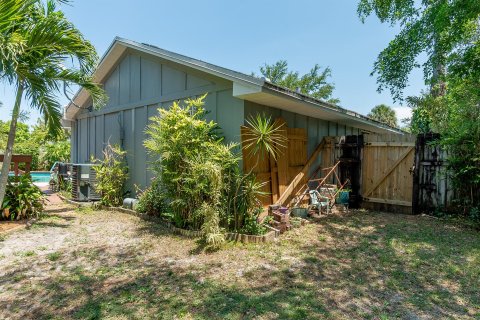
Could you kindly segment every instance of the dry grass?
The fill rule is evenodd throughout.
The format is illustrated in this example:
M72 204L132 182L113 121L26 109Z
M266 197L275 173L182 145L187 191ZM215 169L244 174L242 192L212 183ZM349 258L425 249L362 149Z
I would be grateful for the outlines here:
M229 245L214 253L205 252L201 243L173 235L156 223L121 213L72 209L61 206L52 208L48 216L29 229L9 234L0 245L0 318L23 319L98 319L102 318L127 319L163 318L170 319L240 319L375 318L379 319L402 318L480 318L480 235L478 231L470 230L427 217L358 212L342 216L331 216L283 235L278 242L266 245Z

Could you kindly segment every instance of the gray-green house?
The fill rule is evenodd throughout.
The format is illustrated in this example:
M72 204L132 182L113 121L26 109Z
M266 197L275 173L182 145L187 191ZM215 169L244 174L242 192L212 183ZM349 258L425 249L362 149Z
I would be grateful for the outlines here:
M121 144L127 152L127 160L129 168L129 188L133 190L133 185L146 186L152 177L152 173L148 169L149 160L143 145L145 137L144 131L149 118L157 113L157 109L171 105L173 101L208 93L206 100L206 109L210 111L208 116L220 125L227 141L240 142L240 128L249 115L261 112L276 118L282 117L290 128L305 128L308 136L307 146L308 154L312 152L324 136L336 136L358 134L363 132L386 133L402 133L399 130L372 120L362 115L286 89L273 84L264 79L260 79L149 45L116 37L104 56L95 73L96 80L103 84L109 98L108 104L99 110L92 110L90 97L85 90L80 90L66 107L64 113L64 120L72 129L71 162L76 163L89 163L91 156L101 158L103 148L107 142Z

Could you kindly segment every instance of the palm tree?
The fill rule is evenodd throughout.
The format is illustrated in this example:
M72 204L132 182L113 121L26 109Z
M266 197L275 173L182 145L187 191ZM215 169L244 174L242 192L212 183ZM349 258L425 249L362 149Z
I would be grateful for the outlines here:
M396 114L394 110L389 106L384 104L380 104L380 105L375 106L368 115L370 118L375 120L386 124L392 127L398 127Z
M103 103L105 95L103 91L93 80L92 74L98 59L95 49L91 43L85 39L79 30L65 18L64 14L56 9L56 2L52 0L43 1L37 0L0 0L0 79L6 83L15 87L16 91L16 97L12 113L10 128L0 179L0 205L3 201L11 160L17 122L20 112L21 101L25 97L29 102L31 107L38 109L44 117L47 126L52 134L58 133L61 129L61 106L57 99L57 94L67 86L75 84L88 90L95 105ZM66 68L65 64L72 65Z

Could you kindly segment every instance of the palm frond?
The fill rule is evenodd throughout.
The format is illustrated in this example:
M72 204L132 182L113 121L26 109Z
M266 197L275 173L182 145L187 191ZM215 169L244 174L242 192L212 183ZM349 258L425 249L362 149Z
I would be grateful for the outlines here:
M285 129L283 129L283 124L272 121L271 117L259 114L249 117L246 121L248 125L244 131L244 144L243 148L249 151L250 156L259 156L265 152L270 155L275 159L281 154L286 145L288 139L286 138Z
M31 106L38 109L44 114L47 124L52 131L57 131L60 125L61 109L56 96L63 91L64 86L77 85L86 89L91 95L95 106L102 106L106 101L106 96L100 85L94 82L92 75L98 61L98 57L93 46L72 23L68 21L62 12L56 9L56 3L67 3L68 0L47 1L31 0L0 0L0 79L11 84L23 83L26 97L30 100ZM67 62L71 67L64 67Z

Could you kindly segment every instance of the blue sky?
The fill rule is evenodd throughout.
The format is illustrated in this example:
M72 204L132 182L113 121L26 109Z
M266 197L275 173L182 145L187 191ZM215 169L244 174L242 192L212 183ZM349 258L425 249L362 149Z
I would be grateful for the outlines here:
M60 6L67 16L97 48L98 53L101 57L115 36L148 43L176 52L245 73L257 72L260 65L283 59L287 60L291 69L305 73L316 63L332 68L332 80L335 84L334 96L340 98L343 107L365 114L377 104L385 103L398 108L400 119L408 112L408 108L402 108L398 103L394 104L388 91L377 93L376 78L370 76L373 64L379 52L392 40L398 29L378 22L377 17L370 17L365 24L361 23L356 14L357 1L345 0L290 1L250 0L237 1L215 0L194 1L114 0L76 0L70 5ZM0 110L0 120L9 119L14 97L13 88L0 84L0 100L4 105ZM424 86L421 72L415 72L411 77L406 95L417 95ZM34 123L39 115L36 111L31 111L28 123ZM28 103L24 103L22 109L28 109Z

